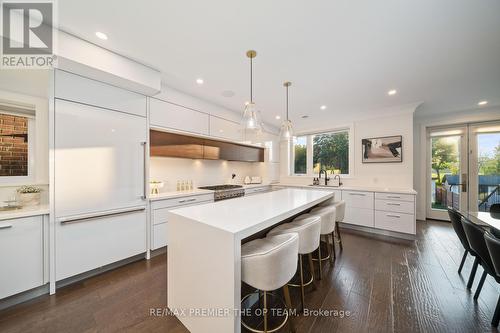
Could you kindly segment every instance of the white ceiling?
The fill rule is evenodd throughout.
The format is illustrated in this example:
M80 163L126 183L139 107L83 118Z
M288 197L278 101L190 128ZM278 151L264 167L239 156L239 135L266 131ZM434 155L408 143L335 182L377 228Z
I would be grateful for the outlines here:
M242 110L244 102L249 99L249 64L244 52L250 48L258 51L254 67L254 99L268 122L279 124L274 115L285 113L283 80L293 81L290 91L290 111L297 127L306 127L372 114L378 110L423 101L418 113L435 113L477 108L479 100L489 100L488 107L500 104L500 0L385 0L377 1L355 0L318 0L314 1L268 0L241 1L227 0L200 1L186 0L179 1L65 0L59 2L59 22L62 29L162 71L165 84L237 111ZM95 31L103 31L110 38L106 41L98 40ZM234 91L235 95L229 98L221 95L226 90ZM194 80L201 76L206 83L199 87ZM387 96L388 89L398 89L398 95ZM318 108L323 104L329 107L323 111ZM306 114L311 116L306 120L299 117Z

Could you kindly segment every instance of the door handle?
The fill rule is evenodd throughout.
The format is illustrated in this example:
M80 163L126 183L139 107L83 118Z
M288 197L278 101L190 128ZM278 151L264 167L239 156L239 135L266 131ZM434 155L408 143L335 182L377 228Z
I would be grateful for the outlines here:
M106 212L96 213L85 214L58 219L58 223L59 221L61 225L68 224L101 218L114 216L127 214L137 212L145 211L147 207L132 207L134 208L118 209Z
M147 175L146 171L147 157L146 151L147 151L146 146L147 142L141 142L141 144L143 147L143 194L141 197L142 200L146 200L147 196L147 178L146 180Z
M13 225L11 224L7 224L9 225L0 225L0 230L3 229L7 229L12 228Z
M468 174L464 173L462 175L462 192L467 192L467 181L468 183L467 175Z

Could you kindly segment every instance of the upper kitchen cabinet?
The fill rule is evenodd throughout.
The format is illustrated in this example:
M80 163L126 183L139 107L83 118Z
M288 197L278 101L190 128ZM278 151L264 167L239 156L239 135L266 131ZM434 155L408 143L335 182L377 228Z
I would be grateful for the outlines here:
M204 158L204 140L200 138L151 130L150 133L150 156L174 157L185 158L200 159ZM211 159L217 159L216 157Z
M242 133L241 128L239 124L216 116L210 115L210 136L217 137L230 140L241 141L242 139Z
M55 74L55 97L61 99L99 107L128 113L146 117L147 109L147 101L146 96L90 79L63 71L57 70Z
M150 98L150 122L151 126L156 127L168 128L182 131L208 135L209 133L209 115L205 113L200 112L174 104L163 101L158 99Z

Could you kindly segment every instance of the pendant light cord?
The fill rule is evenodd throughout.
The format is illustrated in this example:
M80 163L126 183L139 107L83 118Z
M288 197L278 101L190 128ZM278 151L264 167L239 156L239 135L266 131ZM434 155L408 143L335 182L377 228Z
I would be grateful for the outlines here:
M286 119L288 122L289 118L289 113L288 109L289 99L288 90L289 86L287 84L286 89Z
M250 57L250 103L253 103L253 57Z

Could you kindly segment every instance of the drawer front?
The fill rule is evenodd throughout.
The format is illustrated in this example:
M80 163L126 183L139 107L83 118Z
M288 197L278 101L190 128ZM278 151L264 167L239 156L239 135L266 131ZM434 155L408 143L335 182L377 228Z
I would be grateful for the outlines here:
M42 216L31 217L0 221L0 265L1 269L0 278L0 299L34 288L43 285L43 263Z
M383 211L396 212L410 214L414 214L414 202L401 201L387 200L375 200L375 209L378 210Z
M346 207L374 209L374 193L370 192L352 191L342 191L342 198L346 203Z
M415 234L415 216L411 214L397 213L386 212L380 211L375 211L375 227L381 229L398 232L411 234Z
M58 70L56 71L55 86L55 94L57 98L68 100L105 108L135 114L141 116L146 117L147 107L146 96L122 89L100 82Z
M201 195L184 197L172 199L159 200L152 202L152 208L154 209L169 208L174 207L178 208L180 206L210 202L214 200L214 195L210 193Z
M348 223L350 224L363 226L372 227L374 226L374 214L372 209L367 209L350 207L350 209L346 204L346 210L344 219L343 223Z
M146 251L146 211L84 220L63 224L56 221L56 280L60 280L137 255Z
M376 192L375 195L375 199L387 200L400 201L414 202L415 201L415 197L414 195L406 194L388 193L382 192Z
M153 226L153 239L152 250L155 250L159 248L167 246L167 227L168 223L161 223L163 224L158 224Z

